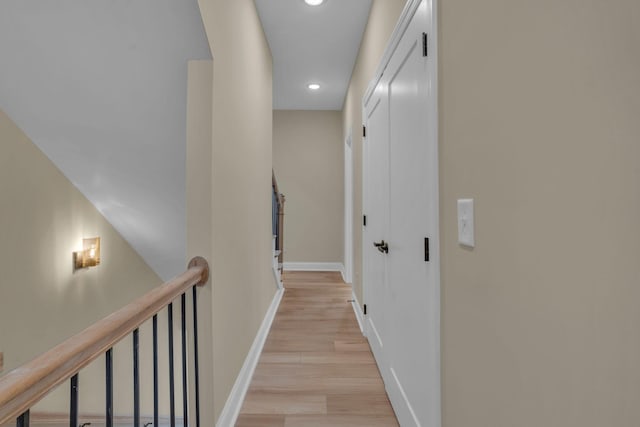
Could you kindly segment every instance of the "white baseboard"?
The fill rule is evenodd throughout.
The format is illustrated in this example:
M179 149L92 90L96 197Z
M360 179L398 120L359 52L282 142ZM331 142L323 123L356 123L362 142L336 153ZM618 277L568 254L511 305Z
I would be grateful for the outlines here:
M364 328L364 315L360 304L354 292L352 292L352 307L354 311L358 324L362 333L362 334L366 336Z
M398 421L402 425L406 425L421 426L421 425L405 392L400 382L394 369L390 368L391 377L393 378L391 388L388 392L396 395L397 399L391 400L393 407L394 404L403 406L401 410L397 410L400 408L394 408Z
M219 418L216 424L217 427L229 427L234 425L237 419L256 367L274 318L284 293L284 289L278 289L267 312L246 358Z
M346 278L346 274L345 269L343 266L342 269L340 271L342 278L343 282L350 284L347 280Z
M273 275L278 289L283 289L283 284L280 272L276 266L275 265L272 269Z
M288 271L333 271L340 272L344 278L344 267L342 263L331 263L309 262L284 262L284 269Z

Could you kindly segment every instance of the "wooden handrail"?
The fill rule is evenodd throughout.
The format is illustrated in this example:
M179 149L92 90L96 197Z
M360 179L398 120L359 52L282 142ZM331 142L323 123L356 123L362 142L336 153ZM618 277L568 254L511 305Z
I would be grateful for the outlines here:
M70 378L84 367L104 353L179 296L195 285L202 286L208 282L209 268L205 258L197 257L192 259L186 272L156 288L119 310L101 320L79 333L20 367L15 369L0 379L0 424L13 420L33 406L57 386Z

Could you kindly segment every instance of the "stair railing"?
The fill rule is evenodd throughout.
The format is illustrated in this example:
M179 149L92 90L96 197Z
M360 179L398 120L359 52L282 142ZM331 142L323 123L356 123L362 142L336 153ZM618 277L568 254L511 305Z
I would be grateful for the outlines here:
M278 251L278 267L282 278L283 271L284 249L284 213L285 197L279 190L277 181L275 175L275 173L272 169L272 185L273 207L272 222L273 220L273 233L276 237L276 251Z
M78 427L78 376L80 370L102 355L106 355L106 388L105 423L107 427L113 427L113 347L131 333L133 341L133 371L134 427L140 427L140 393L139 386L138 329L146 320L153 319L154 397L154 426L159 426L158 389L158 349L157 316L160 311L167 307L169 343L173 344L173 301L180 296L181 300L183 411L183 425L188 426L187 363L186 299L188 290L192 290L193 304L193 352L195 421L193 425L200 427L198 361L197 296L196 288L207 283L210 269L205 258L197 257L189 261L188 270L179 276L151 291L29 362L13 370L0 379L0 425L15 420L17 427L29 427L30 409L60 384L70 380L70 405L69 414L70 426ZM169 345L169 365L171 426L175 426L175 416L173 346Z

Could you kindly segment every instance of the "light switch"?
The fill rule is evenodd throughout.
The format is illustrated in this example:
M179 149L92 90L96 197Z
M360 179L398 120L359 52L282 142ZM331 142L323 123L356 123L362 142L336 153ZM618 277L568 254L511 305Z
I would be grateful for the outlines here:
M474 230L474 199L458 199L457 203L458 223L458 240L461 245L471 247L475 247Z

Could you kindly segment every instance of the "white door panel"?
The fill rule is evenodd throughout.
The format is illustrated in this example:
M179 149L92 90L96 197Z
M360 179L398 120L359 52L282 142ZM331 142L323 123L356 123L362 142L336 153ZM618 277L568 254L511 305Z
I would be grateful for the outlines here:
M422 33L429 31L425 5L418 10L391 60L387 69L390 76L389 91L390 111L390 199L389 238L395 250L390 251L388 259L388 275L392 290L391 295L393 341L389 343L391 365L398 387L396 401L405 402L407 418L403 425L433 425L438 419L432 415L439 413L439 397L433 395L434 367L437 367L439 345L434 341L440 337L432 332L439 327L430 315L440 304L436 275L438 262L437 255L437 213L432 208L437 205L437 157L432 154L437 145L436 134L429 131L435 128L434 115L429 114L429 104L436 101L430 91L431 85L429 67L433 62L422 55ZM430 260L425 262L425 238L429 238Z
M365 203L367 215L367 225L363 231L365 262L365 274L368 285L366 299L368 313L376 313L366 317L367 333L372 350L382 365L386 366L383 348L384 348L390 324L384 307L387 299L388 289L386 256L375 248L372 243L382 241L388 232L388 205L387 207L389 181L387 156L388 152L388 101L385 96L383 87L370 100L365 116L368 130L372 136L368 137L365 146L365 153L367 164L364 172L366 185L365 194Z
M367 129L365 167L365 212L367 216L363 245L365 265L364 288L368 308L369 338L392 404L401 426L421 426L436 427L440 425L440 315L438 209L438 178L436 64L435 59L423 56L423 33L433 33L433 10L431 1L424 0L419 5L389 59L371 97L364 106ZM371 243L383 239L389 243L389 254L380 254ZM425 238L429 239L429 262L425 261Z

